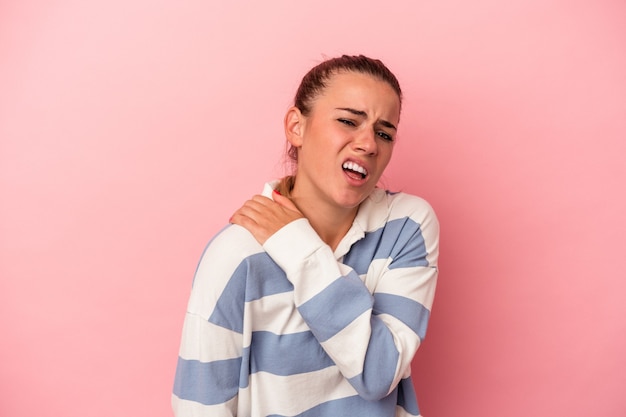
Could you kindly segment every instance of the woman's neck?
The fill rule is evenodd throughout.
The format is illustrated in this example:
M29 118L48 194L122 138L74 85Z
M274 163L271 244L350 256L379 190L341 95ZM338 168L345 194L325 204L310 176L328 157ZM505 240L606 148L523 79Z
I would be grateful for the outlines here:
M357 212L358 208L343 211L324 209L319 203L310 207L305 202L300 202L294 198L294 203L306 217L313 228L323 241L330 246L333 251L335 250L352 225Z
M283 195L288 196L307 219L313 228L323 241L334 251L351 227L358 211L358 207L350 208L342 208L330 204L326 204L318 198L298 195L294 193L293 187L295 182L293 177L286 177L279 184L278 191Z

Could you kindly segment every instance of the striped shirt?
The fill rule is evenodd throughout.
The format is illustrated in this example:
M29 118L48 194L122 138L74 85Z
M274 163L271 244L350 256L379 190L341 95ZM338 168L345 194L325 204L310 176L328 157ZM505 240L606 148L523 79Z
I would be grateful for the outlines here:
M436 287L439 225L431 206L419 197L376 189L361 205L351 228L334 251L319 238L306 219L298 219L281 228L261 246L245 228L230 224L209 243L197 268L185 318L171 404L176 416L245 416L260 417L297 416L304 417L339 416L392 417L420 415L411 379L411 361L425 334ZM272 185L267 184L263 194L271 198Z

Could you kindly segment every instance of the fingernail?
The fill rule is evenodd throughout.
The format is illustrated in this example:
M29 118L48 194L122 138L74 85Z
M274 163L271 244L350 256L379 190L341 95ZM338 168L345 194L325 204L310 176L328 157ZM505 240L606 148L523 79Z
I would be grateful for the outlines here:
M283 195L277 190L273 190L273 192L279 195Z

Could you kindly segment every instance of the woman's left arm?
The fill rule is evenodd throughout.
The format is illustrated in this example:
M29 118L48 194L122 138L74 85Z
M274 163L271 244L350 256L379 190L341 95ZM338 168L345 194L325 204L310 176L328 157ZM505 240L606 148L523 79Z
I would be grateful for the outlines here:
M374 260L367 273L379 276L373 295L355 270L337 261L330 247L323 242L304 218L297 219L283 226L263 242L264 249L284 271L294 287L294 301L301 315L323 348L361 396L366 399L377 400L389 394L402 379L410 375L410 363L425 333L436 286L439 224L430 206L421 207L418 220L402 222L397 233L391 234L395 241L383 243L392 247L387 258Z

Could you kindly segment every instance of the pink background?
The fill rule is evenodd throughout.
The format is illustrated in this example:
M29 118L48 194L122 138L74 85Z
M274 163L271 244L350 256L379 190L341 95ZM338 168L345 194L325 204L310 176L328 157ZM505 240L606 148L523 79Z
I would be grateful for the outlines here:
M396 153L384 181L386 186L425 196L437 210L442 226L440 282L428 336L413 365L421 407L425 417L626 416L626 226L626 4L623 0L403 1L287 1L245 2L116 0L98 1L0 1L0 410L1 416L171 416L169 401L185 305L196 263L208 239L226 223L231 213L267 180L282 174L282 118L303 73L326 56L358 52L382 58L397 74L407 95Z

